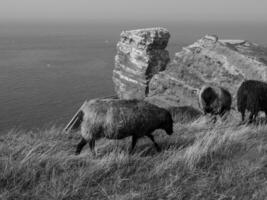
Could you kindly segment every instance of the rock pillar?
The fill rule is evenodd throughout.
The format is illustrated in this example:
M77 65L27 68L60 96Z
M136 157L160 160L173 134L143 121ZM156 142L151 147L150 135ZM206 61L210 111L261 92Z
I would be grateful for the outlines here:
M113 80L115 87L115 91L120 99L141 99L145 98L148 93L149 89L149 82L154 75L161 71L165 70L166 66L170 60L168 51L165 49L168 43L170 36L169 32L163 28L151 28L147 29L142 29L127 31L122 31L120 40L117 45L117 54L115 58L115 67L113 71Z

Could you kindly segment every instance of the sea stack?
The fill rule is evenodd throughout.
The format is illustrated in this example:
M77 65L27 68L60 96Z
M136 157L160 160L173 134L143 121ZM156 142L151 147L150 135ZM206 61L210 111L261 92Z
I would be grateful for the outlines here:
M117 45L117 54L115 57L115 67L113 71L113 80L115 87L115 91L120 99L142 99L146 97L149 90L148 86L150 81L153 76L161 71L165 70L167 65L170 60L169 56L169 52L165 49L169 41L170 35L167 29L163 28L150 28L146 29L142 29L127 31L123 31L120 36L120 40Z

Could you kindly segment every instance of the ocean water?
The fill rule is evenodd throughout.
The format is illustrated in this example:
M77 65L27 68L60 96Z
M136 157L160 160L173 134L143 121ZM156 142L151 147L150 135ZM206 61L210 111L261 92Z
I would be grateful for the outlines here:
M179 22L133 22L129 23L126 22L122 23L104 23L70 24L4 23L0 24L0 134L4 133L8 130L13 128L26 129L32 129L41 128L57 124L65 125L85 99L89 99L97 97L113 95L112 71L114 66L114 57L116 54L116 44L119 39L120 31L125 30L146 27L160 26L165 27L169 30L172 36L168 48L171 59L175 52L180 50L182 46L189 44L206 34L217 34L221 37L235 39L246 39L263 44L267 44L267 39L265 36L267 29L266 23L256 24L235 24L223 23L219 25L214 23Z
M113 58L115 54L114 44L95 39L90 40L86 37L78 36L62 36L57 37L53 36L19 37L0 38L0 106L0 125L1 129L16 127L27 128L33 128L45 126L48 123L52 124L64 123L73 113L85 99L114 94L111 80L113 64Z

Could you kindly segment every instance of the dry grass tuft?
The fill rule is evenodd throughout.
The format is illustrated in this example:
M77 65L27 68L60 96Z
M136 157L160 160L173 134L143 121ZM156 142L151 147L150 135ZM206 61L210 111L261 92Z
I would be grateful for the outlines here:
M175 132L170 138L160 131L156 131L155 137L162 149L161 153L156 152L150 140L145 138L139 141L133 155L128 155L127 149L130 145L130 138L120 141L102 140L97 142L97 157L92 158L87 148L78 156L74 155L75 147L80 138L76 132L69 136L61 132L61 127L55 127L34 132L24 132L20 130L12 130L7 134L0 137L0 199L55 199L59 200L68 199L206 199L260 200L266 199L267 193L267 125L253 126L236 126L237 121L233 115L230 121L219 121L214 125L203 117L191 123L175 125Z

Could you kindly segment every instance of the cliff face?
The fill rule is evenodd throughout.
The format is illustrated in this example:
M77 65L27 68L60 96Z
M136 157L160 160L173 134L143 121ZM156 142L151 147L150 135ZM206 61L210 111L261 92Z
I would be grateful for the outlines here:
M113 71L113 81L115 86L115 90L119 98L126 99L130 99L134 98L139 99L143 99L148 93L148 85L151 78L156 74L161 71L165 70L166 66L169 61L169 53L165 49L168 43L170 36L169 32L163 28L152 28L148 29L142 29L129 31L125 31L121 33L121 38L117 45L117 54L115 58L115 67Z
M227 88L231 93L234 99L233 104L235 106L235 100L236 92L239 86L244 79L253 79L267 81L267 48L262 47L254 43L242 40L219 40L217 36L206 36L176 53L172 62L168 64L169 60L169 54L165 49L167 45L170 35L166 29L160 28L153 28L149 29L145 29L122 32L120 40L117 45L117 54L115 58L115 68L113 72L113 80L115 84L115 90L120 98L128 99L132 98L145 99L153 103L163 107L176 106L189 106L198 107L198 90L205 84L221 86Z
M196 107L198 107L198 91L204 84L208 84L222 86L228 89L231 93L234 99L235 99L237 90L242 81L245 79L267 80L267 49L256 44L241 40L218 40L217 36L205 36L193 44L183 48L183 50L175 54L174 60L167 66L166 70L155 75L151 80L149 84L149 92L147 100L160 106L189 105ZM233 103L235 106L235 101Z

